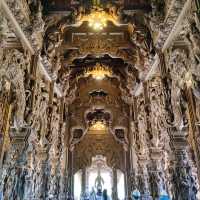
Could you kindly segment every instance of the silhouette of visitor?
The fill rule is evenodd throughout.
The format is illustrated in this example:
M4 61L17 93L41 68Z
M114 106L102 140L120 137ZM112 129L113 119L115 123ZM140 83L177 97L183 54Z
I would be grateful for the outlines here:
M107 194L107 190L105 188L103 191L103 196L102 200L110 200Z

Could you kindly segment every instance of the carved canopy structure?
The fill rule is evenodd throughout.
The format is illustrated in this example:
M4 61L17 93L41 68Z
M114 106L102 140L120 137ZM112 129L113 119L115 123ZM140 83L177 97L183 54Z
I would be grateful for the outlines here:
M73 199L74 193L74 174L82 170L82 193L86 189L85 180L85 169L91 167L94 158L105 158L107 167L112 170L113 182L112 200L117 200L117 169L125 175L125 198L130 200L132 192L136 189L140 191L142 199L158 199L165 190L173 200L199 200L200 162L200 14L200 4L198 0L76 0L0 0L0 181L0 192L5 200L58 200Z

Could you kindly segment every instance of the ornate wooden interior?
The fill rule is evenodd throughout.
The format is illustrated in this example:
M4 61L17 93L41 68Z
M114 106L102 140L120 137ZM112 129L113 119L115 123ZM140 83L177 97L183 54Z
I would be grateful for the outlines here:
M102 161L112 172L112 200L118 200L118 185L117 169L124 175L125 199L134 199L134 192L139 192L142 199L147 200L151 199L155 200L160 199L164 194L175 200L200 200L199 184L200 176L200 133L199 129L200 111L200 5L199 0L44 0L0 0L0 157L0 199L11 200L59 200L74 199L74 175L80 170L82 174L82 199L86 193L86 171L95 161L97 169Z

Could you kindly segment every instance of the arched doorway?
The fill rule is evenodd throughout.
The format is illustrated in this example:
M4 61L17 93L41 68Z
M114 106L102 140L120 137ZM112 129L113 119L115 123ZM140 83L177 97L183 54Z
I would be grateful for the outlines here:
M82 170L80 170L74 174L74 198L75 200L79 200L81 196L82 188L81 189L82 185Z
M101 192L106 189L107 193L110 198L116 200L114 199L124 200L125 198L125 176L123 172L120 169L112 168L107 165L107 158L101 155L97 155L93 157L92 156L92 161L90 166L85 169L82 169L75 173L74 178L74 196L75 200L80 200L81 196L90 195L93 190L97 195L98 191L98 184L102 185L101 186Z
M111 168L107 166L106 159L107 158L102 156L102 155L98 155L92 158L92 164L91 166L87 168L87 179L86 177L87 183L85 184L87 184L89 191L91 191L93 187L97 193L97 186L98 182L97 178L99 174L101 178L102 190L106 189L109 196L111 197L112 195L113 177L113 173Z
M117 188L118 200L124 200L125 198L125 177L124 173L120 170L118 168L117 173Z

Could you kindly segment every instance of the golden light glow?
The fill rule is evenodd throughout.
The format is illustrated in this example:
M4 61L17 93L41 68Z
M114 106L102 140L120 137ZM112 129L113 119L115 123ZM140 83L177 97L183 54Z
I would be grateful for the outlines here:
M91 126L89 130L92 131L103 131L107 130L106 126L102 121L98 121L96 122Z
M87 76L91 76L90 75L94 78L98 80L101 80L105 78L105 76L111 76L112 74L112 70L111 70L107 67L103 65L100 65L98 62L94 68L90 68L90 69L85 71L85 75Z
M103 12L99 12L97 11L90 14L90 16L89 21L88 19L89 25L89 26L93 28L94 30L98 31L103 30L103 28L107 26L107 18L105 12L101 11Z
M107 22L110 21L111 21L115 24L117 24L117 16L111 15L104 11L100 9L95 9L97 10L94 10L88 15L83 16L81 20L82 22L84 21L88 21L89 27L93 28L96 31L100 31L107 26Z

